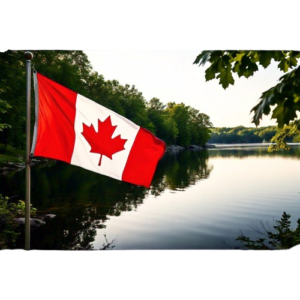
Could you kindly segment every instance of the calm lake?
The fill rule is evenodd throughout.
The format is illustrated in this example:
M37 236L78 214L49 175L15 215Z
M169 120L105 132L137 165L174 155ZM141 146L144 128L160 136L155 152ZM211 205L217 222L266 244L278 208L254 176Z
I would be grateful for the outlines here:
M284 211L291 215L292 228L295 228L300 214L300 145L292 146L291 150L272 153L267 153L267 146L232 146L200 151L167 152L159 163L150 189L122 182L60 162L33 166L32 171L32 203L40 214L47 213L57 215L39 229L31 232L31 249L101 249L106 240L116 249L231 249L240 246L236 239L241 231L252 238L259 237L252 227L258 225L260 221L273 224L274 219L279 219ZM0 190L3 195L24 199L25 191L25 171L20 171L1 176ZM18 248L24 248L22 236L18 244Z

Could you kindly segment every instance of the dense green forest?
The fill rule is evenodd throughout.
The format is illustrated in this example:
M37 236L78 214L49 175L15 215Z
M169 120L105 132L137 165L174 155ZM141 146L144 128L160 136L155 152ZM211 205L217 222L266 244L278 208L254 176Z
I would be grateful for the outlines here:
M210 129L212 125L208 116L200 111L182 103L169 102L165 105L159 99L154 98L147 101L136 87L127 84L123 86L116 80L105 80L103 76L93 70L86 54L81 51L32 51L34 57L32 61L33 66L38 72L80 94L91 99L129 119L135 123L149 130L168 144L174 144L185 146L193 144L202 145L206 143L210 135ZM25 149L26 94L25 67L24 51L8 51L0 53L0 143L9 146L19 149ZM32 106L32 130L34 121L34 104ZM34 102L33 91L32 93L32 105Z
M271 142L271 140L280 130L277 126L259 127L261 128L252 127L248 128L243 126L238 126L233 128L227 127L218 127L212 129L211 136L208 142L211 143L256 143ZM288 142L300 142L300 132L298 135L287 137L286 140Z

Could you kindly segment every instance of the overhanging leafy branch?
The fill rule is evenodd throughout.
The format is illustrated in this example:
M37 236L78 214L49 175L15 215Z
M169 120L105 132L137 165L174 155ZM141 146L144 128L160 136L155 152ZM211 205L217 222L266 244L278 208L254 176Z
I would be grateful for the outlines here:
M268 115L271 111L271 107L275 106L273 110L271 118L276 119L279 128L281 128L297 118L297 111L300 111L300 67L296 68L300 55L300 51L218 51L202 51L193 63L203 67L208 62L212 64L205 70L205 77L207 81L214 79L219 79L219 83L225 89L230 85L234 84L233 72L239 76L247 78L254 75L258 70L259 65L265 68L269 66L272 60L278 63L277 66L281 71L286 72L292 68L293 70L279 78L280 82L275 86L264 92L260 98L259 103L250 110L254 113L252 121L257 127L263 115Z

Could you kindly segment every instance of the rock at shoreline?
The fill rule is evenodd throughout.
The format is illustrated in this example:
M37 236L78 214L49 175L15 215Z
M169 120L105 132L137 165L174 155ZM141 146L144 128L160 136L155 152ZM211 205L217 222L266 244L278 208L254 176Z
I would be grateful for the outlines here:
M26 168L26 164L23 162L5 162L0 165L0 173L1 171L2 175L6 175L14 171L18 171L22 170ZM48 159L44 159L44 158L42 159L31 159L30 162L30 166L33 166L39 163L48 162Z
M205 146L203 147L208 148L216 148L216 146L212 144L205 144Z
M191 145L187 148L193 150L203 150L203 147L201 146L195 145Z
M203 146L195 145L191 145L187 147L184 147L176 145L171 145L167 146L167 151L176 151L188 149L189 150L203 150L205 148L213 148L216 146L207 144Z
M30 225L32 229L35 229L47 223L44 221L47 221L52 219L57 215L51 214L44 214L46 215L39 216L36 218L30 218ZM15 218L15 221L20 225L24 225L25 223L25 218L23 217L19 218Z
M185 148L181 146L175 145L171 145L167 146L167 151L175 151L184 150Z
M30 225L32 228L33 229L37 228L45 224L46 222L42 220L38 219L30 218ZM25 224L25 218L16 218L15 221L21 225Z

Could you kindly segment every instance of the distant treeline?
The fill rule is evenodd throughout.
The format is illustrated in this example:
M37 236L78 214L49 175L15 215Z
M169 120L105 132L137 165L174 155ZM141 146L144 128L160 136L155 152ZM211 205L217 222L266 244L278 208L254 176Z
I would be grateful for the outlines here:
M211 136L208 142L211 143L224 143L228 144L233 143L254 143L271 142L271 138L278 132L277 126L273 126L254 128L249 128L242 126L235 127L218 127L212 129ZM300 135L295 136L287 138L287 142L300 142Z
M34 57L32 61L33 66L38 72L80 94L85 96L131 120L135 123L149 130L168 144L174 144L185 146L192 144L203 145L209 140L211 124L209 116L193 108L182 103L178 104L170 102L165 105L156 98L146 101L141 92L137 90L135 86L122 85L116 80L105 80L103 76L94 71L85 53L81 51L32 51ZM0 130L0 143L20 149L25 149L26 94L25 67L24 51L7 51L0 54L0 124L7 124L12 127ZM34 121L34 93L32 89L32 129Z

